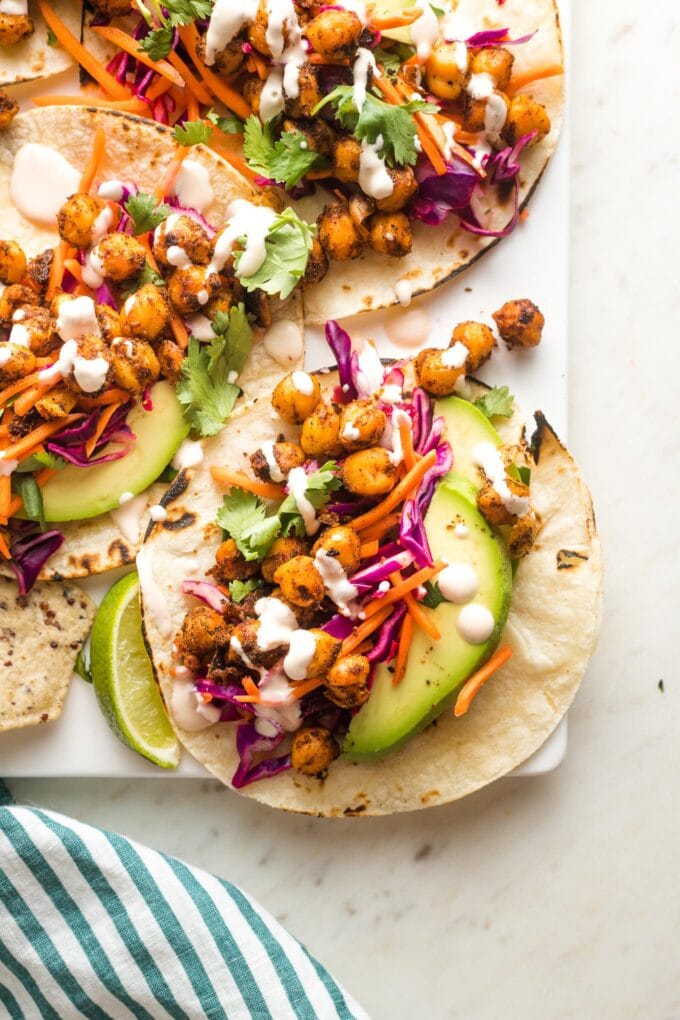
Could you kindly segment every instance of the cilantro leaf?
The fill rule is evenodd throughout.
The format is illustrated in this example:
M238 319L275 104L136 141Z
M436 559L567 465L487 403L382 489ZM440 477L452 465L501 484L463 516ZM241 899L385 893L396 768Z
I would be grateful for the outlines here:
M66 461L62 458L54 454L47 450L43 450L34 454L33 458L39 465L53 469L60 470L66 466Z
M41 489L33 475L29 473L15 474L14 487L23 502L23 511L27 519L39 522L41 531L45 531L45 521L43 501Z
M125 299L138 290L145 284L151 283L158 287L165 287L165 279L146 261L140 274L126 281L121 290L121 298Z
M232 601L238 604L242 602L249 593L262 587L262 582L258 579L253 578L243 581L237 579L230 582L228 587L230 596Z
M178 399L184 406L185 418L194 430L204 437L217 434L229 416L240 393L235 381L245 363L252 344L252 332L243 305L230 309L228 328L207 345L202 345L192 337L189 341L187 355L182 366L182 373L176 387Z
M206 119L220 130L226 134L240 134L244 133L244 121L236 115L232 114L225 116L219 115L215 109L210 109L206 115Z
M310 170L324 167L328 165L327 159L311 147L307 138L302 131L284 131L278 140L274 140L272 120L262 125L258 117L253 115L246 120L244 128L244 153L251 169L264 176L272 179L288 188L295 186Z
M55 47L59 45L58 39L56 35L51 28L47 27L47 45L51 47Z
M448 601L441 592L438 582L433 582L427 581L425 583L426 595L420 600L420 604L432 609L436 609L439 605Z
M526 485L530 485L531 475L531 471L530 467L526 466L518 466L517 469L519 475L519 479L522 483Z
M336 474L338 464L334 461L327 461L322 467L308 476L305 494L307 499L317 511L326 506L330 499L331 493L340 487L341 483ZM294 496L290 493L284 500L279 509L278 515L281 522L281 531L285 538L291 535L304 536L306 532L304 521L298 509Z
M196 20L201 20L209 18L213 7L213 0L172 0L164 1L163 6L167 12L168 23L174 27L190 24Z
M415 142L417 131L413 115L417 112L434 113L439 108L421 99L410 100L398 106L387 103L368 92L362 111L358 111L354 101L354 88L348 85L340 85L331 91L311 112L314 117L325 105L332 104L336 106L336 114L343 127L352 132L357 139L374 145L380 135L383 146L378 154L393 166L415 164L418 155Z
M268 294L279 295L283 299L288 297L304 274L312 246L314 228L304 222L292 209L287 208L274 219L265 242L266 256L260 268L251 276L239 276L238 267L243 253L238 251L234 252L234 258L236 274L247 291L261 290ZM242 237L238 241L245 245L246 238Z
M242 489L233 488L228 495L224 496L223 505L217 512L217 522L234 541L238 549L248 561L264 558L280 530L280 523L278 515L267 517L266 505L259 497Z
M503 417L508 418L512 417L514 397L510 392L507 386L495 387L476 399L473 403L489 420L495 417Z
M138 235L146 233L154 229L171 214L172 210L167 204L157 204L156 198L152 195L140 192L136 195L131 195L125 204L124 208L132 221L134 234Z
M201 120L196 121L187 121L182 125L176 125L173 132L173 136L179 145L184 146L193 146L197 144L204 144L208 142L212 134L212 127Z
M92 678L90 661L85 652L84 648L82 646L78 652L74 666L74 672L82 678L85 682L89 683L93 682Z
M155 61L161 60L168 56L172 48L174 33L173 27L169 24L153 29L147 36L140 41L140 48L144 51Z
M377 63L383 67L390 74L395 74L406 60L413 56L415 52L415 48L402 43L396 43L388 49L384 49L380 46L373 50L373 54Z

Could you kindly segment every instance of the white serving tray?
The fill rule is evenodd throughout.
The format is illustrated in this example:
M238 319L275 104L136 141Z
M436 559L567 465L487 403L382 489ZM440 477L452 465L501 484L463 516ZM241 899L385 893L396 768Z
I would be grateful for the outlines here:
M567 121L557 150L529 206L529 219L466 272L416 303L429 314L431 326L428 344L445 345L456 322L480 317L493 325L490 314L508 299L529 297L538 304L547 319L542 344L536 351L510 354L501 346L481 375L486 381L507 384L527 411L541 409L561 436L566 439L568 392L569 199L569 130ZM186 754L178 770L164 770L151 765L121 744L112 734L99 711L91 686L74 676L61 718L56 722L0 735L0 775L4 778L31 777L91 777L146 778L154 776L205 777L205 771ZM566 717L542 747L510 775L533 776L552 771L563 761L567 746L567 722ZM384 315L369 313L344 323L351 333L374 338L384 356L404 356L405 349L389 343L382 327ZM315 370L328 362L328 352L319 329L307 331L307 367ZM98 600L123 571L118 571L82 583L92 596ZM78 91L75 74L60 75L52 89L57 93ZM30 108L30 95L48 90L34 85L18 89L23 105ZM567 52L570 0L562 0L561 12Z

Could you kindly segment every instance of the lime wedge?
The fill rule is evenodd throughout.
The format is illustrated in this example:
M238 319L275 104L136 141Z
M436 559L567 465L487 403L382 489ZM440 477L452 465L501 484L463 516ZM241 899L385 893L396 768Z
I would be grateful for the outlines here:
M172 729L154 678L151 662L144 644L139 603L139 581L137 573L131 573L120 579L107 593L96 614L91 635L91 669L94 688L101 709L114 733L131 749L161 767L174 769L180 761L181 749Z

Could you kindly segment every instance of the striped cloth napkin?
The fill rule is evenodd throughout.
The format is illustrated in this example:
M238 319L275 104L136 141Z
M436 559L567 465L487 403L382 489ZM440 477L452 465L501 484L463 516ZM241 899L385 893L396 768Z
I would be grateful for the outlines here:
M224 1020L308 1018L314 1020L367 1020L367 1015L312 956L263 909L232 884L119 836L44 810L14 805L6 787L0 782L0 1017L52 1020L86 1017L94 1020L219 1019Z

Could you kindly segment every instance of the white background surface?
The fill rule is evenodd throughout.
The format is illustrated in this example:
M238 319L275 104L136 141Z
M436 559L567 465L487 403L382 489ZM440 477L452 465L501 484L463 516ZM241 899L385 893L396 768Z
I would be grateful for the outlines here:
M363 1002L375 1020L459 1020L678 1020L680 1016L680 806L680 677L678 673L678 510L680 506L678 285L680 220L678 201L678 0L661 0L644 8L633 0L577 4L573 31L571 380L570 442L591 480L607 562L605 616L600 646L570 716L570 749L562 769L542 778L503 782L453 806L392 819L325 821L276 814L226 794L209 781L13 781L15 795L121 831L240 883L272 910Z

